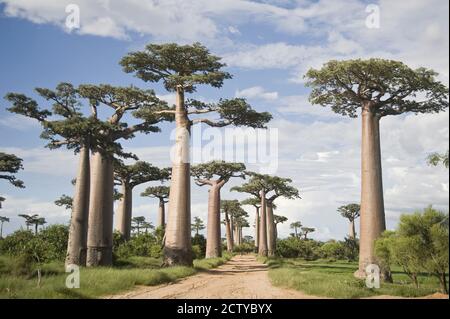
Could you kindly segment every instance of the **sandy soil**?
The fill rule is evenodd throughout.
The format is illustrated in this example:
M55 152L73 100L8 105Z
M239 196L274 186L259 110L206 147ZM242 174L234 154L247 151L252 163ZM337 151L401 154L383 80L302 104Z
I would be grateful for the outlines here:
M268 270L267 266L258 262L254 256L236 256L227 263L219 267L187 278L172 284L150 287L140 287L135 290L122 294L113 296L108 298L141 299L204 299L208 298L213 299L303 299L321 298L320 297L310 296L295 290L285 289L272 286L268 277Z
M258 262L254 256L250 255L244 256L236 256L231 260L225 264L215 269L209 270L181 280L175 283L168 284L150 287L146 286L137 287L136 289L126 293L110 296L104 298L119 299L232 299L323 299L323 297L311 296L296 290L286 289L273 286L269 281L267 265ZM448 299L449 295L438 294L422 297L416 299ZM367 298L370 299L405 299L402 297L384 295Z

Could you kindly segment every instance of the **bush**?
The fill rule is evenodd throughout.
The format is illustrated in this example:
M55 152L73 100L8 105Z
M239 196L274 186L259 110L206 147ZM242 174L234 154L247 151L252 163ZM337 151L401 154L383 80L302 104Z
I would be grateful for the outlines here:
M206 239L203 235L197 234L199 235L195 235L192 239L192 245L198 247L196 252L194 252L194 259L200 259L205 257L206 253Z
M115 241L118 246L114 246L114 259L125 259L134 256L142 256L147 257L160 258L162 254L161 244L158 242L156 237L151 234L147 233L148 234L143 234L135 235L128 241L123 241L119 235L115 235Z
M248 242L244 242L244 243L240 245L234 246L233 251L234 252L242 254L252 253L255 251L255 247L253 244L253 243Z
M295 237L291 237L278 241L277 244L276 255L285 258L302 258L308 260L314 260L320 258L319 248L321 244L319 242L312 240L306 240Z
M205 254L202 252L202 248L198 245L193 245L192 248L193 259L203 259L205 258Z

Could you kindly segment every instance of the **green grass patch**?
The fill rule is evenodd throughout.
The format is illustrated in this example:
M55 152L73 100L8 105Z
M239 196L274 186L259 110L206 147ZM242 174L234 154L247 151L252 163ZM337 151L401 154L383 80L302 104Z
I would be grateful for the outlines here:
M50 299L83 298L87 299L96 298L107 295L111 295L133 289L137 285L143 285L152 286L176 281L182 278L193 275L199 271L207 270L218 266L231 259L232 255L226 254L221 258L194 260L194 267L180 267L160 268L163 260L149 257L131 257L127 259L117 261L114 267L80 268L80 289L68 289L65 284L67 275L64 270L64 264L60 262L54 262L46 264L40 266L42 276L40 286L38 287L36 265L27 265L19 258L0 256L0 298L19 298L24 299L35 298Z
M358 268L357 263L342 261L327 262L323 260L315 261L307 261L296 259L260 259L269 265L269 277L274 285L299 290L311 295L336 298L360 298L381 295L387 295L409 297L418 297L432 294L439 291L439 284L438 279L427 275L419 275L419 289L414 286L409 278L397 268L393 268L393 275L394 283L381 283L380 289L370 289L366 287L365 281L354 278L353 274Z

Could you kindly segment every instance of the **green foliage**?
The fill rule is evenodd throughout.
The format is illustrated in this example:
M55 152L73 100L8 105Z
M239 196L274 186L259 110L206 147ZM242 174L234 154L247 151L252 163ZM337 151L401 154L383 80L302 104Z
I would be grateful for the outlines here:
M447 168L449 168L449 151L448 151L444 154L434 153L429 155L427 160L428 160L429 165L436 166L437 166L441 163Z
M346 237L344 241L339 241L331 240L323 244L319 249L321 258L325 258L331 260L340 260L357 261L359 252L359 244L358 240Z
M334 112L352 117L357 117L356 111L365 103L370 102L373 110L380 116L401 114L406 112L423 113L436 113L447 109L449 105L448 99L449 95L448 88L436 79L437 73L431 70L420 68L413 70L401 62L396 61L373 58L366 60L361 59L342 61L331 60L318 70L310 69L305 76L308 86L312 88L309 101L313 104L331 107ZM418 93L427 97L420 100L416 99Z
M220 182L222 181L226 183L230 178L234 177L238 177L245 178L244 172L246 168L243 163L228 163L224 161L209 161L211 162L199 164L191 167L191 175L196 179L198 183L203 184L207 183L215 177L213 176L217 176L217 181Z
M132 188L136 186L147 182L160 180L163 181L169 179L170 173L167 169L160 169L144 161L138 161L131 165L126 165L121 161L117 161L114 166L115 175L115 179L118 184L124 185L124 184Z
M120 238L116 234L118 245L114 247L114 251L113 251L115 260L120 259L124 259L135 256L139 256L156 258L160 258L162 255L162 248L161 244L153 234L147 233L141 233L143 234L138 234L132 237L130 240L122 242Z
M191 225L191 230L196 233L196 236L199 236L199 232L202 230L206 228L202 219L195 215L193 223Z
M235 245L233 248L233 252L243 254L247 254L255 252L255 247L253 243L247 242L245 242L239 245Z
M67 195L63 194L63 195L53 203L58 206L63 207L68 210L73 208L73 198Z
M0 152L0 179L4 179L8 181L16 187L21 188L25 188L23 181L19 180L13 175L23 168L22 161L24 161L13 154L9 154Z
M166 186L155 186L153 187L147 187L141 194L141 196L146 197L152 197L157 198L161 200L164 200L169 197L169 195L170 187Z
M343 217L349 220L350 222L355 220L356 219L360 216L360 205L358 204L353 203L351 204L345 205L338 208L338 212L340 212L342 217Z
M199 234L197 234L193 237L192 238L192 242L194 259L201 259L205 257L206 253L206 239L203 235Z
M302 258L308 260L314 260L320 257L319 248L321 243L311 240L304 240L294 237L288 237L290 238L279 240L277 241L276 250L276 255L280 257L287 258Z

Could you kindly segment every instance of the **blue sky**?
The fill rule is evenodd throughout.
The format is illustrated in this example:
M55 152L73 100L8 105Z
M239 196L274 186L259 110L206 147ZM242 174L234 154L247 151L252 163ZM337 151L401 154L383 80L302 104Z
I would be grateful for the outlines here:
M329 110L309 105L302 77L310 67L317 67L331 59L381 57L401 60L413 67L425 66L439 71L441 80L448 86L448 2L440 0L361 1L357 0L336 1L284 0L251 1L237 0L208 1L96 0L62 1L40 0L0 0L0 97L13 90L35 97L34 87L54 88L61 81L79 83L106 83L125 86L131 84L155 90L160 97L171 102L175 98L159 85L145 83L122 71L117 61L128 52L141 49L149 42L203 43L228 64L227 70L235 76L219 90L202 86L194 96L208 101L239 96L245 97L257 109L271 112L275 117L270 126L279 132L279 161L278 175L292 178L302 194L302 200L279 200L277 213L288 217L290 222L297 220L318 229L312 237L320 239L343 238L347 230L347 223L336 212L336 208L345 203L359 200L359 161L360 121L337 116ZM448 113L434 115L408 115L383 119L382 128L384 179L388 227L395 227L399 216L432 204L448 211L448 172L443 168L429 168L424 161L428 153L448 150ZM5 231L10 232L22 225L17 213L39 213L53 223L68 221L70 213L54 205L53 201L63 193L71 195L73 191L70 181L75 174L76 157L69 151L50 151L44 148L45 142L39 139L40 127L31 121L6 112L7 103L3 100L0 104L0 150L17 154L24 159L25 170L17 175L26 182L26 190L15 189L4 182L0 184L0 195L8 198L0 214L11 218L11 223L5 225ZM123 144L141 158L160 166L168 166L171 124L163 124L161 133L141 136ZM135 189L134 213L156 221L157 202L138 197L144 186ZM193 185L192 214L206 219L207 189ZM65 6L70 3L79 5L81 21L80 29L69 31L65 26ZM381 28L371 29L366 27L366 8L369 3L379 6ZM222 197L226 199L243 198L241 194L229 193L227 186ZM291 231L286 223L280 227L280 235L286 235ZM244 234L253 234L253 229L245 229ZM233 180L229 186L239 183ZM252 210L248 209L253 220Z

